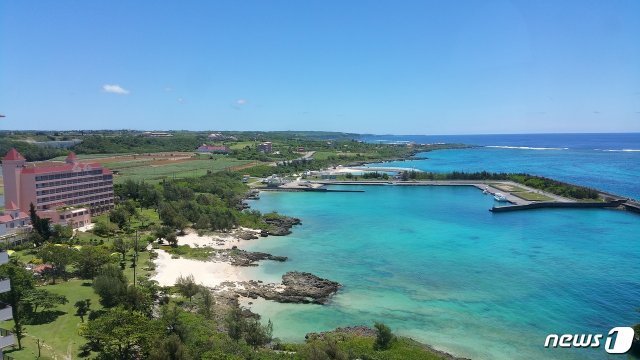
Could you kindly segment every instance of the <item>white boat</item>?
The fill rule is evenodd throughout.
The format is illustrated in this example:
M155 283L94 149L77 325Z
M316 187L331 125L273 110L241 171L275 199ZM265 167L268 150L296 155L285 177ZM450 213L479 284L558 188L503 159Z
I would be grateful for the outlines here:
M506 202L508 201L505 195L504 195L500 193L495 193L494 195L494 199L499 202Z

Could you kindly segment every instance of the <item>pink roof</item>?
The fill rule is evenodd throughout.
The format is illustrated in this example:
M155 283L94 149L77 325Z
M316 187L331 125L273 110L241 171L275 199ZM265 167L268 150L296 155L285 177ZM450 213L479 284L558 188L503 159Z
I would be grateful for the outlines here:
M74 152L70 152L67 157L66 160L66 162L70 162L72 163L77 161L77 157L75 153Z
M8 207L7 206L6 210L15 210L20 209L16 206L15 202L11 201L10 200Z
M101 169L102 165L99 163L84 163L70 164L64 163L66 164L55 165L41 166L24 168L22 171L23 174L40 174L47 173L60 172L73 171L75 167L76 171L83 171L86 166L90 166L91 170ZM104 168L103 171L104 174Z
M7 153L3 159L4 160L25 160L25 159L15 148L11 148Z
M17 219L26 219L30 217L25 213L23 212L19 212L17 217L13 217L9 214L0 215L0 223L5 223L10 222Z

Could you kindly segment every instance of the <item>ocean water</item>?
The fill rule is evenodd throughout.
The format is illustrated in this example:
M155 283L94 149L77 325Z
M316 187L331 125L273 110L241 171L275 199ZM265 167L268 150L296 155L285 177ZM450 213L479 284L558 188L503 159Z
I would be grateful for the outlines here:
M477 148L458 150L443 150L418 154L418 157L425 157L429 159L375 164L371 166L412 167L421 170L438 172L461 171L471 172L484 170L498 172L523 172L545 176L564 181L591 187L640 200L640 133L629 134L555 134L509 135L441 136L389 136L365 137L366 141L394 142L409 141L420 143L446 142L453 143L462 143L481 146Z
M636 246L640 229L640 215L610 210L541 210L496 214L489 212L494 200L472 187L435 187L361 186L365 193L261 193L261 199L250 203L253 208L263 211L275 211L302 218L303 225L295 227L292 236L272 237L250 243L249 248L290 257L286 263L264 262L249 272L266 281L279 281L282 274L292 270L306 271L343 283L343 287L328 305L281 304L262 300L254 301L252 308L274 323L274 335L287 340L302 341L305 333L343 326L384 322L396 332L433 345L437 348L474 359L607 359L605 349L544 349L543 344L548 333L605 333L614 326L626 326L640 322L640 256L640 247Z
M340 326L385 322L397 332L433 345L440 349L475 359L608 359L605 349L545 349L542 344L549 333L606 333L611 327L631 325L640 322L640 279L639 248L635 246L640 230L640 215L610 210L545 210L495 214L488 212L494 200L472 187L419 187L375 186L362 188L366 193L263 193L261 200L252 202L252 207L264 211L275 211L302 218L303 224L291 236L267 239L250 244L252 249L288 256L290 261L283 263L264 262L260 267L248 270L255 277L277 283L284 272L292 270L308 271L341 282L344 286L328 306L282 304L261 300L254 301L251 308L274 321L276 335L287 340L300 341L306 332L327 330ZM369 136L365 141L432 143L436 142L463 143L481 146L471 149L435 151L419 154L424 159L387 163L386 166L411 167L428 171L480 171L529 172L640 199L640 134L540 134L533 135L431 136Z

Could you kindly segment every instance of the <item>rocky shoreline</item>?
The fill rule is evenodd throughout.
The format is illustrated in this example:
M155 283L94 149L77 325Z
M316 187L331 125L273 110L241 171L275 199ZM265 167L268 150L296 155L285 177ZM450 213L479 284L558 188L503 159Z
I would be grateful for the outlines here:
M241 274L235 278L229 277L216 284L208 285L221 306L237 306L239 298L254 299L261 298L282 303L313 304L326 305L341 288L343 284L306 272L292 271L283 274L281 283L264 283L263 281L243 278ZM268 253L247 251L237 248L244 241L249 241L268 236L285 236L291 234L293 226L301 224L301 219L275 214L266 214L263 221L268 225L267 229L259 230L242 228L234 230L226 240L221 239L216 245L223 246L215 248L215 256L209 260L231 268L240 267L258 266L258 261L267 260L283 262L288 260L288 257L273 255ZM305 336L306 339L325 336L327 334L338 334L369 337L376 336L376 330L366 326L352 326L333 330L328 332L310 333ZM430 346L419 342L414 342L426 350L446 360L468 360L437 350ZM259 314L252 313L249 308L241 308L246 316L259 317ZM259 194L252 193L250 198L259 199Z
M240 296L255 299L259 297L283 303L322 304L326 304L329 300L339 289L342 285L336 282L322 278L310 273L293 271L283 274L281 284L276 284L272 283L266 284L259 281L252 280L239 283L235 286L233 291Z
M287 260L288 258L284 256L276 256L268 253L260 252L252 252L239 249L235 246L232 249L218 250L218 259L228 262L232 265L237 266L258 266L257 262L264 260L270 260L274 261L283 262Z

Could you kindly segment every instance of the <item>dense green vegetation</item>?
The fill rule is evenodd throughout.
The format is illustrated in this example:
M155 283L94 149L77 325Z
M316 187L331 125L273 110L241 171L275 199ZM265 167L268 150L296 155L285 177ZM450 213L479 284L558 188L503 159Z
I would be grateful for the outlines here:
M0 137L0 157L3 157L11 148L15 148L25 157L27 161L40 161L50 159L59 156L68 154L66 150L49 147L40 146L19 140L13 140L6 138Z
M150 153L155 152L178 151L190 152L206 141L206 136L188 133L184 134L180 133L176 133L173 137L159 138L146 137L142 135L123 135L115 136L91 135L82 137L83 142L73 147L73 150L80 154L125 153Z
M599 199L599 193L594 189L562 182L540 176L520 173L510 173L476 172L472 173L460 172L441 173L425 172L412 172L404 172L400 175L402 180L406 181L409 180L508 180L551 193L562 196L577 199Z

